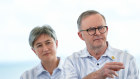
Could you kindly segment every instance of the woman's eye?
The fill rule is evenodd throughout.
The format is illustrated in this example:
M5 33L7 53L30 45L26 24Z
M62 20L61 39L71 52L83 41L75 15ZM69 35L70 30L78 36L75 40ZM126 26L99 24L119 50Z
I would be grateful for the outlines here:
M41 45L37 45L37 48L41 47Z

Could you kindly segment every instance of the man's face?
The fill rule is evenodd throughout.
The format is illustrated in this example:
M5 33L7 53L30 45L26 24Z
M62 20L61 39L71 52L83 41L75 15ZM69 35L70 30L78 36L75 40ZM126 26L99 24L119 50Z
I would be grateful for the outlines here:
M58 41L55 42L53 38L48 35L44 34L41 34L34 43L34 47L33 50L37 56L41 59L41 61L45 62L46 61L50 61L54 59L55 57L56 59L56 50L58 46Z
M105 46L106 46L106 41L108 29L107 30L106 32L102 34L96 29L96 33L93 35L89 35L87 32L87 31L78 32L79 37L83 40L84 40L87 46L87 48L94 49L99 48ZM88 16L81 21L81 30L85 30L93 27L96 28L100 26L105 26L106 24L104 20L101 15L97 14L93 14L93 15Z

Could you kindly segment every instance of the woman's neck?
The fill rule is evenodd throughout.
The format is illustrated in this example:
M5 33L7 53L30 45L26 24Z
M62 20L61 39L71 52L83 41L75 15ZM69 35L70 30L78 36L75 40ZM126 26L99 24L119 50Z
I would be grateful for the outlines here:
M54 69L58 66L59 62L60 59L56 57L56 58L50 61L44 62L42 62L42 64L45 70L46 70L52 75Z

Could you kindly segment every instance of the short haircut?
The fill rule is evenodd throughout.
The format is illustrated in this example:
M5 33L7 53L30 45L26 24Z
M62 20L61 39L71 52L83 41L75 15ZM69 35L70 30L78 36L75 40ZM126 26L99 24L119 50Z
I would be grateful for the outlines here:
M106 23L106 20L104 16L98 12L94 10L88 10L84 12L78 17L77 24L79 32L81 29L81 21L85 18L91 15L96 14L100 14L103 18Z
M41 34L45 34L48 35L54 39L55 41L55 43L57 39L55 31L48 25L45 25L41 27L40 26L34 27L31 31L29 37L29 43L32 48L34 48L34 43Z

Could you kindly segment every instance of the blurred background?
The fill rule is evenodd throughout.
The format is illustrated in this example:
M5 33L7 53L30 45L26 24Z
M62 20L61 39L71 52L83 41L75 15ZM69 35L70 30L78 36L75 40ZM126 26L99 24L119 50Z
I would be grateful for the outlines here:
M108 28L109 26L108 40L111 46L128 52L133 55L136 59L137 66L140 68L140 35L140 1L138 0L0 0L0 79L19 79L21 74L26 70L30 69L35 66L39 64L39 60L37 57L33 52L30 47L28 43L28 39L30 31L36 26L41 26L45 24L49 24L56 31L59 43L57 55L58 56L62 57L64 59L68 56L72 54L74 52L84 48L85 46L84 42L78 37L77 33L78 31L76 22L78 17L83 11L90 10L96 10L98 11L106 17L107 23Z

